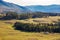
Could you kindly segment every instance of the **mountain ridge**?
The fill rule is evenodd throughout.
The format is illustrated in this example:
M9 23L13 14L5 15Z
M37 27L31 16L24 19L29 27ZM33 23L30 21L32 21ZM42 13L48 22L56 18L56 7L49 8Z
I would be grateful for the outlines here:
M33 12L42 12L53 13L60 13L60 5L54 5L56 4L52 5L43 5L45 6L41 5L37 5L25 6Z
M10 3L0 0L0 12L6 12L10 11L20 13L25 13L31 11L25 7L21 6L11 3Z
M8 11L20 13L24 13L35 12L39 12L52 13L60 13L60 5L52 4L54 5L34 5L26 6L22 6L12 3L6 2L2 0L0 0L0 13L3 12L8 12Z

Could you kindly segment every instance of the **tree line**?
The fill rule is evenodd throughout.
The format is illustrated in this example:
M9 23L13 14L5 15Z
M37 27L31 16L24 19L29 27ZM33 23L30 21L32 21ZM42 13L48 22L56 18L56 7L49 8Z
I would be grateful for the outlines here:
M26 13L21 13L11 12L7 12L5 13L1 13L3 16L0 15L0 20L3 19L4 20L17 19L25 19L34 18L38 18L51 16L57 16L57 13L50 13L38 12Z
M52 24L43 24L39 23L39 24L27 23L16 22L13 26L14 29L23 31L32 32L43 32L56 33L60 33L60 21L54 24L50 23Z

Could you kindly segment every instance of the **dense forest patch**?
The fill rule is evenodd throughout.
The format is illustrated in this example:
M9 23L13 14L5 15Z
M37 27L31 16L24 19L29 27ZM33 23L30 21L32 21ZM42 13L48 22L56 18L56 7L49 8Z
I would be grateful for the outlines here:
M59 22L55 24L43 24L39 23L39 24L27 23L16 22L13 27L14 27L14 29L23 31L32 32L45 32L56 33L60 33L60 22Z

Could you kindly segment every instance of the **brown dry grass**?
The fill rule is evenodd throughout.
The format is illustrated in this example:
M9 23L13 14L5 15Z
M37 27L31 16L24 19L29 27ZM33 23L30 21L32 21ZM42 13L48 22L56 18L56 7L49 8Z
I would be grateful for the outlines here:
M36 19L32 19L20 20L8 20L4 21L0 20L0 40L60 40L60 33L52 33L44 34L43 32L39 33L29 32L23 32L16 30L13 29L12 26L16 21L22 22L26 22L31 23L34 22L31 20L43 20L44 19L45 21L46 18L34 18ZM53 17L51 17L47 18L48 19L54 20L60 19L60 17L55 17L57 18ZM4 23L6 22L12 22L12 24ZM53 18L54 18L55 19L53 19ZM31 22L31 21L32 21L33 22Z

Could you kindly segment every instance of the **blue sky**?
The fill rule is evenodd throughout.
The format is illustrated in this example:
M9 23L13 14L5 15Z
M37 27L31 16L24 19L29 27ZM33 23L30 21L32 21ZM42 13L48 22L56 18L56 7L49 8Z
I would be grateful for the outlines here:
M13 3L24 6L33 5L48 5L55 4L60 5L60 0L3 0L7 2Z

